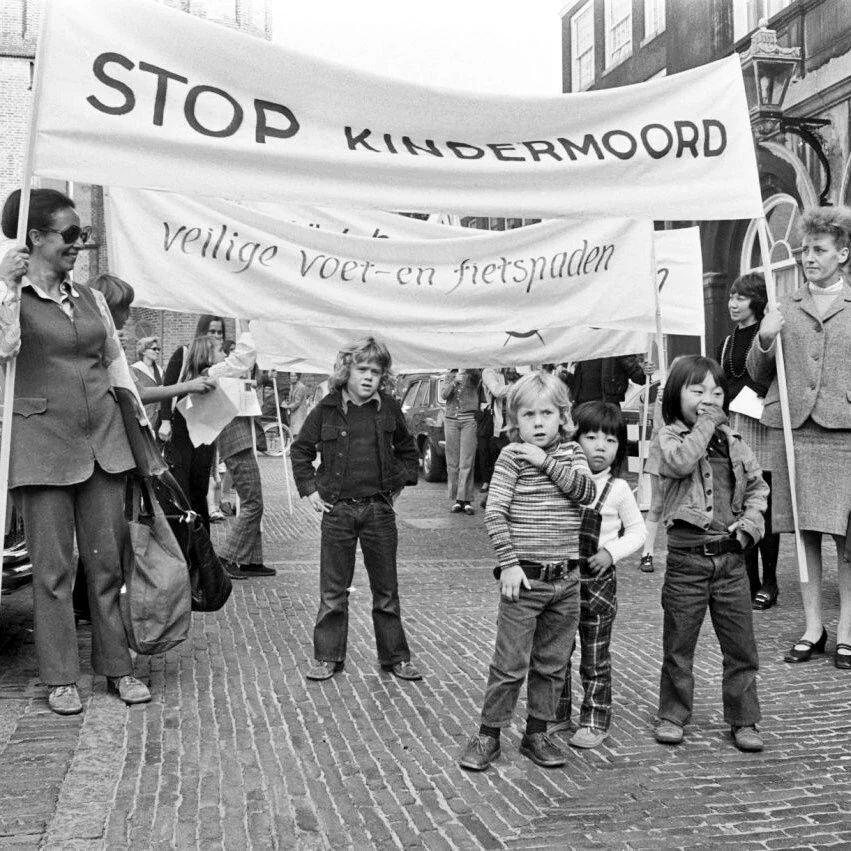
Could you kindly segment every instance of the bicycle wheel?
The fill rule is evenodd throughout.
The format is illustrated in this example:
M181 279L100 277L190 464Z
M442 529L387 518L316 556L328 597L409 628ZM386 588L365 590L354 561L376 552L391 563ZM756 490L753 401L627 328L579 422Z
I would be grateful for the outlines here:
M266 447L265 454L272 457L280 457L286 448L287 450L292 442L292 435L288 427L284 425L282 427L284 442L282 446L277 422L273 422L266 425L263 430L266 438Z

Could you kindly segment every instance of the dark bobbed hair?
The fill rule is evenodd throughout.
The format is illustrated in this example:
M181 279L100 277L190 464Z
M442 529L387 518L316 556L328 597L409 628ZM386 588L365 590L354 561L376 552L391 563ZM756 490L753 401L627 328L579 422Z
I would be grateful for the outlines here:
M757 321L761 321L764 316L767 303L767 292L764 277L758 273L747 273L735 279L730 288L730 295L739 294L749 299Z
M812 235L825 234L832 236L839 249L851 247L851 208L842 205L829 207L815 207L805 210L801 218L799 229L802 238Z
M55 189L31 189L28 212L26 244L28 248L32 249L32 244L28 234L31 229L46 230L52 227L54 215L61 210L70 208L75 210L75 203L71 198ZM0 218L0 228L5 236L10 239L15 239L17 235L17 228L21 198L21 189L16 189L6 198Z
M600 431L617 439L619 444L615 457L611 465L611 474L617 477L621 476L624 463L626 459L628 447L627 424L619 406L615 404L601 401L591 401L579 405L575 411L573 417L576 428L574 436L575 441L582 435Z
M136 293L131 285L118 277L107 273L102 273L89 281L88 286L99 291L103 294L114 320L117 312L128 312Z
M208 314L204 314L199 317L196 327L195 336L198 337L207 335L210 322L217 321L221 323L223 336L224 338L225 323L224 318L220 316Z
M395 378L392 372L392 357L386 345L372 336L368 336L355 341L339 351L329 381L329 387L335 390L339 390L347 384L350 376L352 364L374 362L384 371L379 384L379 390L385 393L392 393L393 383Z
M684 355L675 359L671 366L666 382L662 402L662 414L666 425L678 421L682 421L681 396L683 388L695 383L702 383L707 374L711 374L717 386L722 389L724 397L722 407L726 414L729 410L728 383L722 368L715 359L694 355Z

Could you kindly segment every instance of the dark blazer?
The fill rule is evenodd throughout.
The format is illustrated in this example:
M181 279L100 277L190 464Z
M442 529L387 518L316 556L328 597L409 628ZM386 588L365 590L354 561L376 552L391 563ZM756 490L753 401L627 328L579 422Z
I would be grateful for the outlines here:
M647 378L642 368L640 359L635 355L605 358L576 362L571 379L568 374L567 383L574 403L599 400L618 404L624 400L629 380L642 385L646 383Z
M349 449L348 425L340 391L333 391L327 395L311 410L290 450L293 473L299 493L303 498L318 490L322 499L328 502L336 502L340 495L342 479L347 466ZM382 393L375 420L381 487L382 492L394 492L407 485L416 485L418 480L418 453L398 402L392 397ZM314 470L313 463L318 451L322 459L318 469Z
M780 303L779 307L785 319L785 324L780 334L784 356L792 428L798 428L810 417L822 427L834 429L851 429L851 288L846 281L843 289L824 317L820 318L812 296L807 286L801 287ZM753 380L769 385L761 421L765 426L782 428L775 360L776 342L766 351L761 350L758 337L748 354L747 369Z

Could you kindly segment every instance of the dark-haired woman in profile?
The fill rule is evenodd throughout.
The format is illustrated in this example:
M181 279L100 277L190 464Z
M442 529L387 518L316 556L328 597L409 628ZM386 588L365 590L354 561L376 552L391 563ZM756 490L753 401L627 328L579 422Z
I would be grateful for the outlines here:
M207 495L215 451L214 444L193 445L189 436L186 421L170 400L161 404L159 436L167 444L164 454L178 482L188 497L191 507L199 516L209 533L210 521ZM166 388L177 383L202 377L204 370L225 357L221 351L224 334L224 320L220 316L202 315L197 323L195 339L191 347L179 347L172 356L166 368L163 381ZM206 339L208 344L203 346L202 339Z
M736 279L730 287L728 309L735 326L731 335L727 336L718 350L718 358L728 382L728 399L734 410L740 394L750 396L754 403L751 415L733 410L730 417L732 426L753 451L761 467L764 480L771 487L769 440L769 430L759 422L760 409L768 388L752 379L746 370L747 355L756 336L767 305L767 297L764 279L761 274L746 274ZM771 532L771 498L769 494L765 520L766 533L757 546L748 549L744 554L754 610L767 610L776 603L778 595L776 570L781 536ZM762 580L760 580L759 564L760 556L762 560Z
M27 225L26 248L13 249L0 262L0 277L7 288L0 312L0 358L17 358L8 484L23 516L33 567L34 628L40 678L48 687L48 704L58 714L79 714L82 705L76 685L80 672L72 600L72 584L77 564L73 554L75 533L80 557L85 566L92 623L92 667L127 704L150 701L150 690L134 676L119 607L122 554L129 535L124 512L125 473L135 466L106 365L120 356L112 321L102 295L88 286L76 285L70 279L79 251L89 238L92 229L82 226L72 200L54 189L32 190ZM21 196L18 190L8 197L2 212L2 233L15 239Z

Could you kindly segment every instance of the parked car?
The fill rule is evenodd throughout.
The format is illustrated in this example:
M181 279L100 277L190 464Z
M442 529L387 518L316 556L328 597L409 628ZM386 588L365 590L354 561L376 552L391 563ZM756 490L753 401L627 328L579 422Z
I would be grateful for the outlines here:
M424 373L416 373L404 376L401 391L401 407L410 431L414 437L420 456L420 462L425 480L430 482L446 480L444 425L445 402L439 399L440 374Z

